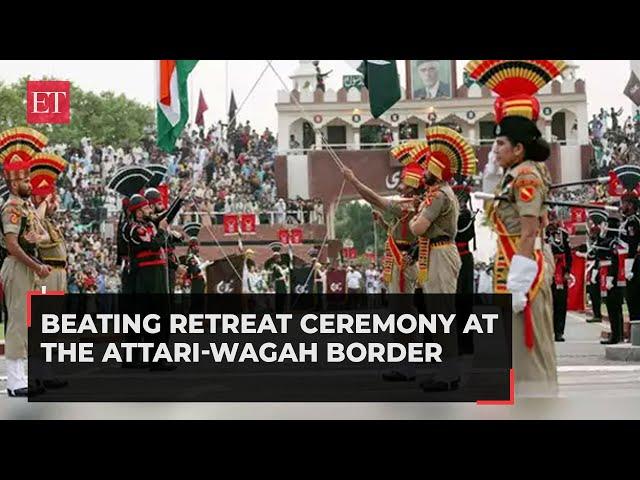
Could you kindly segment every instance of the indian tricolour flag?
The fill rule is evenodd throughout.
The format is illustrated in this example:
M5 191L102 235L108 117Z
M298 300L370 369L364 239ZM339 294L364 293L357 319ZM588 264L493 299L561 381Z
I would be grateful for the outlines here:
M373 116L377 118L394 105L401 97L401 93L399 77L397 69L396 60L347 60L348 65L349 64L363 75L364 79L364 83L369 92L370 108Z
M194 60L160 60L157 62L158 82L157 111L157 144L163 150L170 152L174 151L176 140L180 135L189 118L189 101L187 83L188 77L198 61Z

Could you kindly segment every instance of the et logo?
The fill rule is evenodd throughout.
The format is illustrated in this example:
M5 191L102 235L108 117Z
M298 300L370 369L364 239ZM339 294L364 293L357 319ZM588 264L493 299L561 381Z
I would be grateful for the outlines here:
M27 81L27 107L26 118L28 124L70 124L70 81Z

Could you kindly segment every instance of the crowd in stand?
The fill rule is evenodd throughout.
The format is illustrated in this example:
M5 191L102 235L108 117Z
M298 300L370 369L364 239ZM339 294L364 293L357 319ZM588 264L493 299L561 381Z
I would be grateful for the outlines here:
M608 110L601 108L599 113L593 115L589 123L589 130L590 140L594 150L594 156L591 166L591 177L606 175L612 167L627 164L640 164L640 111L636 111L633 116L628 116L623 124L619 120L624 110L612 108Z
M260 136L248 121L227 127L219 123L207 129L187 127L178 141L176 150L172 155L161 151L156 146L156 140L150 131L137 145L121 148L92 144L91 139L84 138L79 149L57 144L48 149L62 156L70 163L60 180L59 190L60 202L70 254L69 291L90 292L115 291L118 274L114 263L115 253L111 220L117 217L120 207L118 195L106 189L107 182L117 170L126 166L159 163L168 166L167 182L171 193L179 191L185 181L190 181L193 187L190 200L183 208L183 212L208 212L212 224L222 224L225 213L252 213L256 215L256 224L325 223L324 207L319 199L286 199L278 196L274 171L276 139L268 127Z

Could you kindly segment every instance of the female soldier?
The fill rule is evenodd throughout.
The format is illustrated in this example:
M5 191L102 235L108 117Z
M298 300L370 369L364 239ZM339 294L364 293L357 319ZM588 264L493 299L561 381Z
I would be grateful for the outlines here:
M563 61L530 60L471 61L466 67L469 76L499 95L495 103L496 122L494 152L498 163L505 171L496 191L500 197L507 197L507 201L494 201L487 212L498 237L497 251L494 272L494 292L512 294L513 320L512 351L517 394L531 396L557 396L557 378L552 309L551 284L553 271L545 260L542 248L542 236L546 220L546 209L544 205L549 187L546 173L541 164L550 156L550 150L535 123L540 109L539 102L532 95L567 68Z

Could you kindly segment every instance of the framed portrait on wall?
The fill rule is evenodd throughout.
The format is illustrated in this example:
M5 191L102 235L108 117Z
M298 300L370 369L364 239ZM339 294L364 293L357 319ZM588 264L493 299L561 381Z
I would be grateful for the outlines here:
M456 75L455 60L406 60L407 95L407 99L422 100L451 98L455 96L456 87Z

